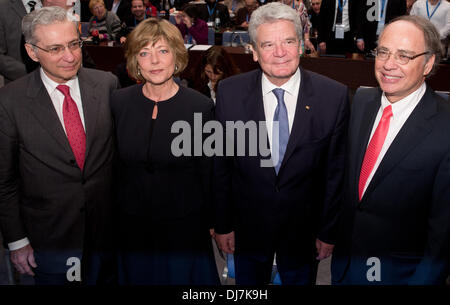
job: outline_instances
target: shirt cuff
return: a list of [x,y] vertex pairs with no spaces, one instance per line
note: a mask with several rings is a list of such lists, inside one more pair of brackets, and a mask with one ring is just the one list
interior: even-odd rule
[[8,243],[8,247],[10,251],[12,251],[17,250],[26,246],[30,243],[27,237],[22,239],[11,243]]

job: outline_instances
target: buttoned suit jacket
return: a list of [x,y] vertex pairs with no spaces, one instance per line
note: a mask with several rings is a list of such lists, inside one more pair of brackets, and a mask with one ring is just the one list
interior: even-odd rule
[[[237,156],[237,136],[231,142],[234,147],[234,156],[216,157],[214,163],[215,229],[217,233],[224,234],[235,230],[236,253],[248,253],[252,255],[270,257],[276,252],[287,270],[303,264],[310,264],[316,256],[314,243],[316,238],[328,243],[334,243],[334,228],[338,216],[337,212],[341,199],[345,142],[349,106],[348,102],[347,89],[344,85],[320,75],[300,68],[301,81],[293,124],[286,150],[278,175],[273,167],[261,167],[261,160],[272,162],[259,148],[254,157],[248,152],[249,143],[258,138],[268,136],[265,124],[258,128],[258,134],[246,138],[245,143],[247,148],[245,156]],[[264,110],[262,91],[262,73],[259,69],[250,72],[231,77],[220,82],[216,102],[216,119],[226,127],[226,121],[248,123],[258,125],[266,120]]]
[[[112,219],[111,189],[112,185],[112,163],[114,154],[113,137],[113,127],[109,105],[109,95],[118,85],[118,79],[110,73],[89,69],[81,68],[78,74],[86,131],[86,145],[85,164],[82,172],[77,165],[68,140],[49,95],[41,79],[39,69],[15,81],[0,89],[0,223],[4,240],[7,244],[28,237],[31,245],[37,252],[45,253],[82,252],[97,253],[110,250],[112,239],[110,232]],[[49,262],[49,268],[58,268],[57,264]],[[45,259],[40,266],[45,265]]]
[[[339,228],[339,233],[332,260],[332,279],[334,283],[355,284],[433,284],[443,283],[448,273],[450,238],[450,104],[427,87],[425,94],[404,124],[387,151],[360,202],[358,195],[358,184],[362,162],[376,116],[381,103],[381,92],[379,88],[362,89],[354,96],[349,131],[349,145],[347,157],[344,201]],[[366,263],[370,257],[379,259],[380,281],[369,281],[366,276],[369,267],[375,267],[373,263]]]

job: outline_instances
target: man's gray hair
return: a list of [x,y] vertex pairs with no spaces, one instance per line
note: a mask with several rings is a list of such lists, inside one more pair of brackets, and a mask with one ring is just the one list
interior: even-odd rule
[[[437,69],[437,67],[441,60],[442,56],[444,52],[440,39],[440,35],[438,31],[434,25],[428,20],[422,17],[414,15],[406,15],[395,18],[389,24],[399,21],[404,21],[409,22],[415,25],[424,34],[425,46],[425,51],[428,51],[429,53],[425,55],[426,61],[427,61],[435,54],[435,61],[431,70],[427,77],[431,76]],[[383,31],[379,37],[379,41],[383,35]]]
[[303,40],[302,39],[302,27],[300,18],[299,14],[296,10],[289,6],[285,4],[278,2],[272,2],[258,8],[252,13],[248,29],[251,42],[254,47],[256,47],[257,32],[257,28],[261,25],[267,23],[272,23],[281,20],[285,20],[293,22],[299,41]]
[[67,21],[71,21],[75,23],[74,26],[78,27],[78,25],[68,11],[60,7],[54,6],[44,7],[40,9],[34,11],[24,16],[22,20],[22,32],[24,36],[26,42],[32,44],[36,44],[37,40],[35,36],[35,31],[37,26],[45,25],[49,25],[57,23],[62,23]]

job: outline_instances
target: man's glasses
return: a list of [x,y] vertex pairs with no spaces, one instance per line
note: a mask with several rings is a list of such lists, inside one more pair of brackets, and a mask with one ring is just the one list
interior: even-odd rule
[[70,51],[75,51],[81,48],[83,44],[83,40],[78,40],[67,43],[67,46],[59,45],[51,46],[50,48],[46,49],[40,47],[34,44],[28,43],[31,45],[41,50],[49,53],[52,55],[62,55],[67,47]]
[[386,49],[382,48],[376,48],[376,49],[372,51],[372,55],[373,55],[380,60],[385,61],[389,59],[391,55],[394,55],[394,58],[397,63],[401,65],[405,65],[409,63],[410,60],[414,60],[416,58],[423,55],[430,53],[429,51],[428,51],[411,56],[408,55],[401,51],[396,51],[398,52],[393,53]]

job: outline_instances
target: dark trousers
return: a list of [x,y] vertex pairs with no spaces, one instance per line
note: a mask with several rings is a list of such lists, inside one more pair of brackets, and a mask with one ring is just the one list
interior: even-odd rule
[[[236,277],[236,285],[266,285],[270,283],[273,263],[273,256],[253,255],[235,253],[234,257]],[[301,264],[295,268],[284,268],[287,262],[285,262],[283,258],[277,255],[276,261],[279,274],[281,279],[282,285],[314,285],[316,281],[318,261],[312,261],[308,263]]]

